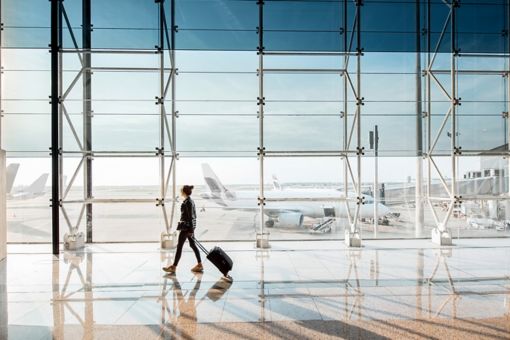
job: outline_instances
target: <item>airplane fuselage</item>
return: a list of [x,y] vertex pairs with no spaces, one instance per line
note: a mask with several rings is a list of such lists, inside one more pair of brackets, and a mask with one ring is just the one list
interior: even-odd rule
[[[332,217],[339,217],[346,218],[348,215],[348,210],[353,217],[356,209],[356,203],[352,201],[348,202],[349,210],[347,208],[343,192],[337,190],[325,189],[285,189],[283,190],[273,190],[265,191],[264,195],[267,200],[265,207],[265,214],[271,217],[276,217],[283,213],[290,212],[300,213],[304,216],[315,218]],[[226,209],[241,210],[257,210],[259,191],[240,191],[235,193],[235,197],[230,199],[223,197],[217,202]],[[368,203],[361,205],[359,216],[362,218],[373,218],[374,210],[373,202],[371,197],[364,195]],[[389,209],[378,202],[378,210],[379,218],[389,213]],[[348,197],[355,197],[355,193],[350,193]]]

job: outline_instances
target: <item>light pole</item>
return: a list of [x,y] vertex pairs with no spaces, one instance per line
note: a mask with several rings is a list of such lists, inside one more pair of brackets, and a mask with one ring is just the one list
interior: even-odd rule
[[369,135],[370,149],[374,149],[374,187],[373,194],[374,216],[374,238],[377,238],[378,222],[378,198],[379,194],[378,175],[378,148],[379,142],[378,127],[376,124],[373,131],[369,131]]

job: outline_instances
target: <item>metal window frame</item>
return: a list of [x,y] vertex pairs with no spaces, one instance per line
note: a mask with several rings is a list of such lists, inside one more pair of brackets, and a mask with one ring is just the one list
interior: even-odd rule
[[[51,24],[52,40],[51,48],[52,66],[51,70],[52,80],[52,189],[52,234],[53,254],[58,255],[60,251],[60,213],[71,237],[76,237],[85,215],[86,243],[93,243],[93,204],[108,203],[153,203],[161,209],[167,235],[171,232],[177,199],[176,180],[176,162],[178,158],[176,147],[176,122],[177,114],[175,102],[177,68],[175,60],[175,33],[177,29],[175,22],[175,0],[153,0],[158,10],[159,24],[158,44],[153,51],[148,50],[138,51],[122,50],[92,49],[91,0],[82,0],[83,46],[80,48],[65,9],[64,0],[51,0],[52,20]],[[158,93],[155,104],[159,106],[159,140],[155,152],[125,151],[94,151],[92,144],[92,136],[93,102],[91,89],[92,83],[92,72],[96,69],[92,63],[92,56],[97,53],[116,54],[158,54],[159,66],[156,68],[121,68],[130,71],[151,71],[158,72]],[[93,187],[92,164],[95,157],[112,157],[125,158],[142,157],[159,158],[159,196],[153,199],[128,198],[124,199],[102,199],[93,197]],[[81,138],[71,119],[66,107],[66,98],[81,78],[83,82],[83,132]],[[63,87],[63,56],[68,54],[75,54],[79,59],[82,66],[67,88]],[[69,182],[65,187],[63,170],[64,160],[67,155],[80,155],[80,160]],[[83,199],[74,200],[66,199],[77,178],[80,170],[84,171],[84,188]],[[64,128],[69,128],[80,151],[66,151],[63,141]],[[72,221],[66,209],[67,204],[82,204],[77,220]],[[68,48],[62,46],[64,27],[64,22],[74,47]],[[165,3],[170,3],[170,26],[168,23]],[[170,101],[171,119],[169,122],[166,106]],[[100,70],[119,70],[119,67],[101,67]],[[164,150],[168,140],[170,151]],[[170,158],[169,166],[164,158]]]
[[[261,248],[269,247],[269,234],[265,230],[265,218],[264,207],[266,202],[281,202],[294,201],[295,199],[288,197],[273,199],[264,198],[264,158],[269,157],[339,157],[343,163],[344,196],[340,196],[334,200],[345,204],[348,217],[348,226],[346,226],[346,244],[349,238],[355,236],[361,239],[360,216],[361,206],[365,203],[361,188],[362,159],[364,154],[364,149],[361,144],[361,111],[364,101],[361,90],[361,62],[363,54],[363,49],[361,43],[361,11],[363,4],[363,0],[356,0],[353,24],[350,35],[347,27],[348,17],[348,0],[344,0],[339,3],[344,13],[343,26],[338,32],[343,34],[343,41],[345,52],[334,53],[283,51],[285,52],[265,51],[263,33],[264,35],[264,0],[258,0],[259,24],[257,31],[259,37],[257,51],[259,66],[257,73],[259,79],[258,94],[259,144],[257,151],[257,155],[259,162],[259,195],[258,199],[259,211],[259,230],[257,236],[257,246]],[[309,72],[339,74],[342,78],[342,90],[341,113],[343,136],[342,142],[343,148],[337,151],[323,151],[319,150],[305,151],[267,150],[264,141],[264,107],[265,103],[264,90],[264,73],[307,73]],[[337,56],[343,60],[343,67],[339,69],[328,69],[264,68],[264,56]],[[349,122],[348,92],[357,100],[352,122]],[[353,76],[348,68],[353,58],[357,66]],[[357,197],[350,197],[349,184],[353,187]],[[349,203],[355,203],[354,215],[351,215],[351,209]],[[355,174],[352,169],[352,157],[357,166]],[[308,201],[322,201],[319,197]],[[355,143],[355,148],[350,147]]]
[[[508,142],[510,138],[509,129],[509,114],[503,115],[506,128],[507,150],[486,153],[486,150],[467,150],[458,145],[457,137],[458,133],[457,118],[458,107],[461,103],[461,98],[458,97],[458,82],[457,75],[462,74],[476,74],[481,75],[488,74],[501,75],[507,79],[505,84],[507,96],[506,106],[508,111],[508,98],[510,91],[508,80],[509,71],[508,66],[508,54],[478,53],[461,53],[457,46],[457,11],[461,4],[459,0],[442,1],[449,9],[449,13],[445,21],[437,42],[434,48],[431,43],[431,1],[427,0],[427,42],[426,63],[422,73],[425,79],[425,121],[426,145],[423,157],[427,164],[427,173],[426,190],[424,198],[431,211],[435,224],[433,232],[444,234],[451,239],[448,223],[455,207],[459,207],[464,201],[484,199],[501,200],[510,200],[510,192],[502,196],[478,195],[467,197],[460,195],[458,188],[458,161],[463,156],[480,156],[481,153],[510,158],[510,146]],[[460,57],[464,58],[475,57],[506,57],[506,70],[459,70],[458,61]],[[438,130],[433,128],[432,119],[432,84],[434,84],[450,103],[448,110],[443,115],[443,120]],[[436,163],[435,158],[440,156],[445,157],[444,153],[435,149],[438,141],[445,133],[445,128],[449,124],[451,137],[450,148],[448,155],[451,166],[451,179],[449,184],[446,179],[447,172]],[[450,69],[434,69],[434,64],[442,42],[447,32],[450,28]],[[431,193],[433,172],[439,176],[440,181],[446,192],[447,197],[438,197]],[[447,215],[440,219],[434,206],[436,201],[448,202]],[[446,88],[435,74],[449,74],[450,88]],[[508,3],[501,5],[508,9]],[[507,21],[507,31],[509,26]]]
[[[176,147],[176,120],[178,116],[175,103],[177,67],[175,52],[175,0],[154,0],[159,9],[159,44],[155,50],[124,50],[92,49],[88,43],[79,48],[62,0],[51,0],[51,40],[52,84],[51,93],[52,115],[52,211],[53,253],[58,255],[60,211],[71,234],[77,233],[84,216],[86,216],[87,241],[92,243],[92,205],[98,203],[154,203],[162,208],[166,232],[170,234],[175,211],[176,197],[176,164],[179,157]],[[364,151],[361,142],[361,119],[363,102],[361,82],[361,63],[363,54],[361,24],[362,0],[355,0],[356,10],[350,37],[344,34],[345,53],[282,52],[264,51],[264,0],[258,0],[259,19],[257,52],[259,60],[257,74],[259,79],[258,94],[259,143],[257,151],[259,162],[259,202],[260,226],[257,238],[266,239],[264,206],[267,201],[264,190],[264,158],[269,157],[339,157],[343,163],[344,197],[339,197],[338,201],[344,201],[347,208],[350,234],[360,234],[359,215],[364,199],[361,189],[362,162]],[[458,193],[456,172],[458,159],[463,155],[479,155],[481,150],[462,150],[457,144],[457,107],[460,103],[457,88],[457,75],[466,73],[475,74],[487,74],[500,73],[506,77],[507,107],[510,96],[508,54],[500,55],[507,58],[507,68],[501,71],[475,70],[458,70],[458,57],[492,57],[496,55],[479,53],[467,54],[456,50],[456,9],[459,4],[458,0],[442,1],[450,10],[435,50],[431,49],[430,9],[431,1],[416,0],[418,20],[420,16],[420,6],[427,6],[427,48],[424,70],[420,66],[422,53],[419,47],[417,53],[417,92],[416,97],[417,119],[416,128],[419,133],[424,120],[426,145],[422,149],[417,145],[417,184],[416,201],[423,200],[428,203],[435,221],[436,229],[445,232],[454,207],[467,199],[487,198],[479,195],[475,197],[461,197]],[[147,68],[159,74],[158,82],[159,92],[155,102],[159,107],[159,144],[155,152],[123,151],[96,151],[92,149],[91,139],[92,101],[90,88],[92,70],[113,70],[134,71],[147,70],[143,68],[93,67],[91,56],[97,53],[120,54],[159,54],[159,68]],[[338,73],[343,79],[343,140],[343,150],[329,151],[292,152],[266,149],[264,141],[264,76],[265,72],[317,72]],[[159,196],[154,199],[106,199],[94,198],[92,194],[92,163],[94,157],[157,157],[159,161]],[[279,55],[336,55],[343,59],[344,68],[319,70],[299,69],[278,69],[264,68],[264,57]],[[71,120],[65,104],[68,95],[80,78],[84,81],[84,130],[81,139]],[[444,171],[435,163],[435,158],[444,154],[435,150],[436,143],[443,133],[449,119],[452,136],[449,153],[452,169],[451,184],[445,180]],[[443,116],[443,123],[437,132],[433,130],[431,120],[431,91],[432,83],[442,92],[450,103],[449,109]],[[433,171],[437,173],[448,194],[449,207],[445,218],[440,221],[432,203],[438,199],[431,194],[431,175]],[[434,63],[439,50],[440,43],[449,27],[451,32],[450,69],[434,69]],[[67,89],[63,87],[63,62],[65,54],[75,54],[80,60],[82,66]],[[63,175],[64,155],[79,154],[81,158],[69,184],[64,188]],[[67,200],[67,196],[74,183],[81,168],[85,170],[85,190],[83,200]],[[80,151],[65,151],[62,138],[65,126],[70,129]],[[82,207],[77,222],[72,223],[65,209],[65,204],[81,203]],[[84,40],[90,39],[90,0],[82,0],[87,9],[83,14],[83,22],[89,29],[84,30]],[[349,121],[347,97],[350,92],[355,96],[356,104],[352,122]],[[425,193],[421,194],[421,175],[422,158],[427,165],[427,179]],[[62,45],[64,25],[71,35],[74,48],[66,48]],[[451,83],[449,90],[437,79],[436,74],[449,74]],[[348,32],[347,25],[347,0],[339,4],[344,7],[344,32]],[[510,164],[510,142],[506,151],[490,153],[508,158]],[[504,117],[507,128],[507,140],[510,141],[509,114]],[[168,25],[165,3],[170,3],[170,25]],[[355,75],[348,71],[353,59],[356,63]],[[419,222],[423,217],[423,211],[417,206],[416,215]],[[349,197],[349,184],[354,188],[357,197]],[[353,217],[350,213],[349,204],[355,202],[356,206]],[[168,97],[171,105],[171,121],[166,108]],[[510,192],[505,196],[499,196],[495,199],[510,200]],[[421,118],[421,106],[425,106],[425,118]],[[165,52],[168,57],[169,67],[165,67]],[[423,84],[425,96],[423,101],[420,88]],[[172,206],[169,214],[166,203],[170,201]],[[166,140],[170,145],[170,151],[165,150]],[[352,168],[353,161],[357,166],[355,174]],[[419,146],[422,139],[417,135]],[[172,197],[168,198],[170,187]],[[283,197],[280,201],[292,199]],[[422,230],[416,226],[416,233]],[[424,82],[419,79],[422,74]]]

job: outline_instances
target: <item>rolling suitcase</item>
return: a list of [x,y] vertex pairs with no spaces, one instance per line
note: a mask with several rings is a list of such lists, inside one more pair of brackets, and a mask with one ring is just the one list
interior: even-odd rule
[[233,265],[233,261],[220,247],[216,246],[209,252],[197,239],[193,238],[197,245],[206,255],[207,259],[215,265],[224,276],[229,278],[228,272],[232,270]]

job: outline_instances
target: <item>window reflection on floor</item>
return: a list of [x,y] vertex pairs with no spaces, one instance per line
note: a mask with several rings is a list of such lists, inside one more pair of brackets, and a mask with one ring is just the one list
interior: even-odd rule
[[[1,319],[0,329],[14,337],[42,332],[59,339],[71,336],[98,336],[102,334],[118,335],[129,330],[126,336],[145,334],[150,338],[160,336],[202,336],[212,323],[225,326],[224,332],[239,332],[239,336],[249,328],[238,327],[240,322],[258,325],[271,335],[271,324],[282,322],[330,322],[357,327],[382,335],[422,333],[428,327],[435,333],[453,319],[458,326],[450,330],[455,337],[473,330],[484,336],[506,336],[508,331],[510,288],[509,248],[505,243],[495,244],[489,248],[490,240],[475,240],[468,244],[460,244],[453,248],[436,248],[426,241],[418,241],[413,245],[407,245],[405,241],[368,241],[365,249],[347,249],[337,242],[311,242],[307,247],[297,241],[284,244],[274,243],[273,250],[249,250],[241,243],[225,247],[234,261],[233,282],[225,281],[214,267],[207,261],[203,275],[189,272],[195,261],[191,252],[185,251],[176,275],[166,276],[160,269],[172,260],[173,251],[156,252],[152,244],[92,245],[82,252],[65,252],[57,259],[45,253],[24,253],[21,245],[2,264],[0,275],[5,281],[7,289],[0,292],[0,305],[9,317]],[[385,321],[387,326],[377,329],[373,326]]]

